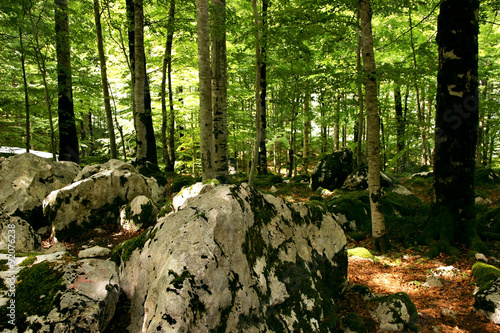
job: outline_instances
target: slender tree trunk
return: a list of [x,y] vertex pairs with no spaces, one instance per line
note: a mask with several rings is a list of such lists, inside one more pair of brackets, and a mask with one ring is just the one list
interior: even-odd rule
[[[487,250],[480,241],[475,227],[475,195],[474,191],[475,149],[476,148],[479,104],[478,81],[478,24],[479,0],[441,0],[440,13],[438,17],[438,31],[437,36],[439,60],[437,83],[437,98],[434,173],[434,191],[435,199],[432,206],[429,221],[422,235],[423,241],[431,244],[429,255],[436,255],[440,252],[459,253],[456,249],[451,248],[452,243],[460,243],[479,251]],[[432,242],[437,239],[441,242]]]
[[372,223],[372,235],[376,248],[383,253],[387,252],[388,248],[388,239],[386,233],[384,217],[381,211],[381,206],[380,199],[382,196],[380,184],[380,121],[377,103],[377,87],[373,46],[373,39],[371,23],[372,12],[371,5],[369,0],[361,0],[359,3],[359,9],[361,26],[362,50],[365,78],[364,82],[365,86],[365,93],[367,116],[367,139],[368,161],[368,182],[370,198],[371,215]]
[[145,63],[143,46],[144,48],[143,13],[143,5],[142,0],[134,0],[134,20],[135,24],[134,37],[134,50],[135,54],[134,59],[135,68],[134,73],[134,94],[135,108],[134,121],[136,132],[136,160],[138,164],[144,164],[147,160],[147,144],[145,120],[146,116],[145,101],[145,94],[144,87],[146,83],[145,80]]
[[212,132],[213,128],[212,111],[211,77],[210,54],[210,41],[208,0],[196,0],[197,14],[198,53],[199,79],[200,103],[200,146],[202,170],[202,177],[203,181],[212,179],[214,175],[213,160],[213,136]]
[[25,61],[25,52],[23,40],[23,32],[21,26],[19,29],[20,51],[20,55],[21,65],[23,77],[23,83],[25,102],[25,117],[26,121],[25,125],[26,133],[26,152],[30,152],[30,135],[31,137],[30,128],[30,106],[29,101],[28,86],[26,70]]
[[304,101],[304,111],[303,134],[303,160],[302,173],[307,176],[309,173],[308,169],[309,165],[310,141],[311,123],[310,96],[308,91],[306,89],[306,93]]
[[104,48],[104,42],[102,33],[101,22],[101,13],[100,9],[99,0],[94,0],[94,14],[95,20],[97,41],[99,58],[100,64],[101,78],[103,93],[106,117],[108,133],[109,133],[110,147],[110,155],[111,159],[115,159],[118,157],[113,123],[113,119],[111,107],[108,83],[106,58]]
[[212,101],[213,123],[213,142],[214,146],[213,155],[213,160],[214,176],[220,183],[225,184],[229,182],[228,147],[227,105],[227,64],[226,41],[226,5],[225,0],[212,0],[211,15],[212,13]]
[[335,97],[334,99],[334,106],[335,110],[334,121],[334,131],[333,135],[334,139],[334,150],[339,150],[340,148],[340,129],[339,125],[340,111],[340,98],[336,99]]
[[[362,81],[358,79],[357,87],[358,89],[358,135],[356,144],[356,164],[358,168],[365,163],[364,158],[362,147],[363,140],[365,129],[364,104],[363,92],[362,87]],[[359,28],[357,31],[357,38],[358,40],[356,54],[357,65],[357,69],[358,77],[363,78],[362,52],[361,47],[362,47],[361,32]],[[360,22],[360,18],[359,7],[357,13],[357,18],[358,24],[361,28]]]
[[120,126],[117,115],[117,111],[116,102],[112,93],[112,90],[110,90],[110,95],[113,101],[114,109],[114,117],[115,125],[119,133],[121,142],[122,144],[122,149],[124,161],[127,161],[127,155],[125,141],[124,137],[123,130],[122,126]]
[[267,19],[269,0],[262,0],[262,14],[261,25],[260,48],[260,56],[261,60],[260,67],[260,92],[261,114],[261,119],[260,123],[261,129],[261,137],[259,151],[258,170],[259,174],[267,174],[267,149],[266,145],[267,141],[267,23]]
[[56,53],[57,57],[58,89],[58,107],[59,129],[59,160],[64,161],[71,161],[79,163],[79,146],[75,122],[72,89],[71,65],[70,56],[71,48],[70,44],[69,31],[68,0],[54,0],[55,6]]
[[[169,15],[167,25],[167,35],[165,51],[162,70],[161,96],[162,110],[162,124],[161,131],[162,141],[163,159],[166,167],[166,171],[173,172],[175,164],[175,142],[174,138],[175,126],[175,116],[173,102],[172,77],[172,50],[174,30],[175,10],[175,0],[170,1]],[[168,83],[168,90],[169,110],[167,113],[166,97],[167,85]]]
[[396,132],[396,141],[398,160],[398,166],[397,168],[399,172],[402,172],[405,168],[406,163],[404,150],[405,148],[405,120],[403,116],[403,110],[400,84],[396,84],[394,94],[395,102],[396,124],[397,127]]
[[292,177],[296,162],[295,159],[295,138],[296,140],[295,129],[296,107],[299,98],[297,97],[292,103],[292,110],[290,128],[290,133],[289,142],[290,146],[288,152],[288,168],[287,177]]

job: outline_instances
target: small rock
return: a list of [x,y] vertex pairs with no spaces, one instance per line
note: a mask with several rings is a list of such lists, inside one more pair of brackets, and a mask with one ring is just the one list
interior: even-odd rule
[[487,263],[488,261],[488,260],[484,254],[480,253],[476,253],[475,255],[475,259],[478,261],[484,262]]
[[380,331],[400,331],[405,328],[410,329],[414,329],[414,323],[418,316],[417,309],[407,294],[402,292],[400,292],[395,294],[378,298],[372,300],[376,307],[374,310],[370,311],[371,316],[380,324]]
[[374,258],[373,254],[371,254],[366,248],[360,247],[356,247],[358,248],[348,249],[348,256],[351,257],[356,257],[364,259],[369,259],[373,260]]
[[276,187],[273,185],[270,190],[272,193],[276,193],[278,191]]
[[111,250],[110,249],[98,246],[94,246],[94,247],[86,249],[83,250],[78,253],[78,257],[81,258],[90,258],[106,256],[110,254]]
[[63,243],[58,242],[54,244],[49,248],[44,251],[45,254],[51,254],[59,252],[67,252],[67,248],[66,247]]
[[441,281],[438,277],[431,275],[432,276],[428,276],[426,281],[423,285],[424,287],[431,288],[439,288],[443,287],[443,285]]
[[456,319],[457,315],[458,314],[454,311],[450,309],[446,308],[442,307],[444,308],[441,308],[441,314],[446,317],[449,317],[453,319]]
[[414,194],[405,187],[401,185],[396,185],[392,191],[398,194],[408,196],[406,195],[410,195]]

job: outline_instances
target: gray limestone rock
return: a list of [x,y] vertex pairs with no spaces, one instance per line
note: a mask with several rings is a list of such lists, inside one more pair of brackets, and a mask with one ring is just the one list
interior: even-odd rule
[[152,200],[145,196],[141,195],[133,199],[131,203],[126,205],[121,208],[120,213],[120,224],[124,230],[135,232],[139,230],[150,226],[155,224],[159,210],[158,209]]
[[81,258],[90,258],[101,257],[106,256],[111,254],[111,250],[110,249],[99,246],[95,246],[90,248],[82,250],[78,253],[78,257]]
[[30,252],[39,251],[41,248],[41,238],[26,221],[18,217],[5,214],[0,206],[0,250],[7,250],[10,246],[15,249],[16,252]]
[[162,193],[161,188],[154,178],[148,178],[139,174],[132,165],[120,161],[112,160],[101,169],[92,169],[97,167],[93,166],[83,170],[77,177],[77,181],[65,187],[50,193],[43,201],[43,211],[45,215],[52,224],[53,235],[59,240],[63,240],[76,234],[107,224],[118,224],[120,207],[125,204],[129,203],[138,196],[143,195],[155,201],[159,201],[158,193]]
[[291,204],[271,195],[263,195],[244,184],[240,186],[218,186],[209,192],[198,196],[186,207],[159,220],[157,225],[135,240],[123,244],[115,259],[121,261],[120,272],[122,288],[131,301],[131,332],[242,332],[291,332],[296,324],[309,331],[335,332],[338,321],[335,314],[335,300],[345,287],[347,269],[346,238],[340,227],[331,215],[320,207],[301,204]]
[[341,187],[348,176],[353,170],[353,152],[348,149],[344,149],[336,151],[320,160],[314,170],[311,176],[311,188],[314,192],[317,188],[321,187],[332,191],[333,190]]
[[404,329],[414,329],[415,322],[418,316],[417,310],[410,298],[406,293],[401,292],[387,296],[379,297],[371,300],[371,304],[372,308],[370,312],[373,319],[379,323],[379,331],[401,331]]
[[70,162],[57,162],[28,153],[12,156],[2,163],[0,167],[0,203],[3,203],[3,209],[6,214],[19,216],[28,222],[36,229],[46,225],[42,212],[42,201],[49,193],[70,184],[81,168],[77,164]]
[[486,285],[475,294],[475,298],[474,309],[486,317],[494,322],[495,324],[500,325],[500,278],[499,277]]
[[172,201],[173,209],[174,212],[179,210],[188,205],[195,198],[199,195],[210,191],[214,188],[214,184],[204,184],[199,182],[189,186],[183,187],[180,192],[175,195]]

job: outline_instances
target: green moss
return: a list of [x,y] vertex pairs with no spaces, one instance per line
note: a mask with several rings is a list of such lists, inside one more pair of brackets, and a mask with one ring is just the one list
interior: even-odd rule
[[476,262],[472,268],[472,274],[476,281],[477,286],[481,289],[485,289],[489,283],[500,277],[500,270],[496,267],[480,262]]
[[373,254],[365,248],[361,247],[356,247],[358,248],[348,249],[347,252],[348,256],[354,256],[367,259],[372,259],[373,261],[374,257]]
[[196,179],[191,176],[181,176],[174,178],[174,179],[172,183],[171,188],[172,193],[175,193],[180,192],[183,187],[192,185],[196,183]]
[[[16,308],[16,325],[19,331],[23,331],[27,328],[26,319],[30,315],[47,316],[52,309],[58,305],[59,297],[58,292],[64,290],[63,279],[63,272],[57,269],[56,263],[43,262],[20,271],[17,277],[16,294],[15,300]],[[7,311],[7,305],[0,309],[0,314],[1,320],[7,321],[6,315]]]
[[362,317],[356,313],[350,312],[345,315],[341,320],[342,326],[346,329],[350,330],[352,332],[363,333],[367,333],[367,329],[366,328]]
[[7,259],[1,259],[0,262],[0,271],[5,271],[9,270],[8,261]]
[[154,239],[155,235],[156,235],[157,229],[152,230],[151,227],[146,230],[139,236],[135,238],[130,239],[121,243],[112,250],[111,260],[114,261],[118,266],[122,262],[127,262],[134,251],[139,248],[142,248],[146,242],[150,239]]
[[33,255],[31,255],[27,257],[20,263],[20,266],[29,266],[33,264],[37,259],[37,256]]
[[367,191],[359,191],[357,192],[342,192],[337,196],[331,199],[325,203],[325,208],[330,212],[336,214],[344,214],[348,221],[356,221],[357,231],[371,232],[370,207],[369,197]]

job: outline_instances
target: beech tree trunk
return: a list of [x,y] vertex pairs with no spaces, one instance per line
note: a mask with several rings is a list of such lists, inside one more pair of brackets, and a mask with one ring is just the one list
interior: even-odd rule
[[114,130],[112,110],[111,109],[110,97],[108,83],[106,58],[104,48],[104,42],[102,33],[101,22],[101,13],[100,9],[99,0],[94,0],[94,13],[99,59],[100,64],[101,78],[104,101],[106,117],[107,126],[110,143],[110,155],[111,159],[115,159],[118,157]]
[[267,23],[267,15],[269,0],[262,0],[261,30],[260,41],[259,43],[260,47],[260,87],[261,119],[260,124],[261,128],[260,130],[261,134],[259,150],[258,169],[259,174],[267,174],[267,149],[266,145],[267,141]]
[[70,54],[71,48],[70,44],[69,31],[68,0],[54,0],[55,6],[55,21],[56,43],[58,83],[58,107],[59,129],[59,161],[72,161],[79,164],[79,147],[75,121],[72,91],[72,76]]
[[381,253],[387,252],[389,244],[386,233],[384,217],[381,211],[381,205],[380,200],[382,196],[380,184],[380,125],[379,112],[377,102],[377,87],[373,46],[373,39],[371,21],[372,14],[371,5],[369,0],[360,0],[359,5],[360,20],[361,26],[362,54],[365,78],[364,80],[367,117],[367,139],[368,161],[368,183],[370,199],[371,216],[372,224],[372,235],[375,246]]
[[[363,139],[365,132],[364,102],[364,98],[362,88],[362,83],[358,80],[357,88],[358,92],[358,133],[356,145],[356,166],[359,167],[367,161],[365,161],[362,147]],[[361,48],[361,32],[359,29],[357,32],[357,38],[358,40],[356,53],[357,65],[357,72],[359,77],[363,77],[363,72]],[[360,26],[360,15],[358,7],[357,18],[358,23]]]
[[229,182],[228,139],[227,112],[227,64],[226,41],[226,5],[225,0],[212,0],[212,78],[211,82],[212,96],[213,128],[213,160],[214,176],[220,183],[225,184]]
[[209,21],[208,0],[196,0],[197,14],[198,55],[199,76],[200,112],[200,147],[202,170],[202,177],[203,181],[212,179],[214,175],[213,160],[213,136],[212,132],[213,128],[212,109],[211,77],[210,54],[210,40]]
[[25,61],[25,52],[23,40],[23,32],[21,26],[19,29],[20,53],[21,66],[23,75],[23,86],[25,102],[25,115],[26,123],[25,121],[26,137],[26,152],[30,152],[30,135],[31,137],[30,128],[30,106],[29,101],[28,86],[26,70]]
[[[175,141],[174,137],[175,133],[175,115],[173,101],[172,76],[172,50],[174,30],[175,10],[175,0],[171,0],[170,4],[168,21],[167,26],[167,36],[162,71],[161,95],[162,111],[162,125],[161,130],[163,155],[166,171],[173,172],[175,164]],[[167,88],[168,83],[168,92],[169,110],[167,113],[167,104],[166,102]]]
[[405,149],[405,134],[406,120],[403,114],[403,109],[400,84],[396,84],[394,91],[395,105],[396,123],[397,127],[396,132],[396,141],[398,160],[398,171],[401,172],[405,169],[406,165],[406,161],[404,149]]
[[[435,197],[431,210],[429,221],[423,233],[423,240],[431,245],[428,253],[432,256],[444,252],[457,255],[458,251],[450,246],[455,243],[460,243],[479,251],[483,250],[475,226],[475,201],[474,188],[475,154],[479,110],[478,81],[478,22],[479,0],[442,0],[440,6],[440,13],[438,17],[438,31],[437,36],[439,60],[437,83],[437,97],[434,172],[434,191]],[[431,242],[436,239],[440,242]]]
[[309,165],[310,141],[311,123],[310,97],[309,92],[306,91],[304,102],[304,111],[303,134],[303,160],[302,173],[307,176],[309,173],[308,169]]

